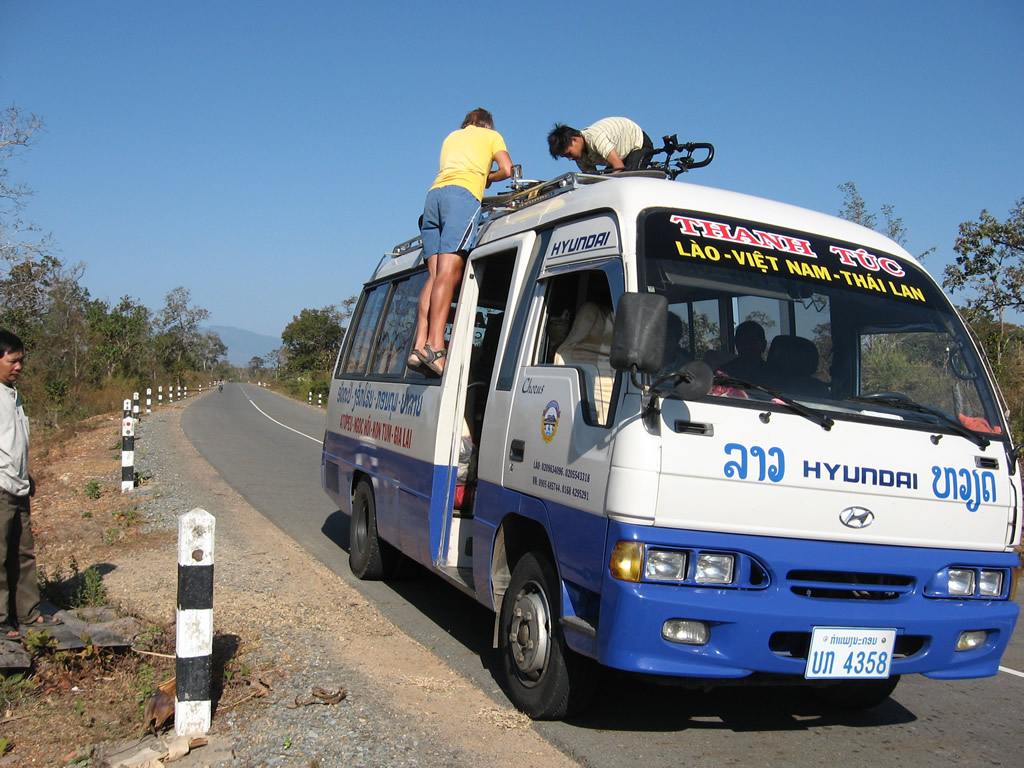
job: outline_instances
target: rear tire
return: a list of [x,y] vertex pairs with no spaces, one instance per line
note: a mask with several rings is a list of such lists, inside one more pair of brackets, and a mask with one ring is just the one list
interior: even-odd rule
[[546,557],[538,553],[528,553],[516,565],[502,603],[499,630],[499,647],[507,692],[513,704],[535,720],[559,719],[580,710],[595,676],[596,664],[568,650],[559,624],[560,610],[560,590],[555,570]]
[[378,537],[375,501],[371,483],[365,479],[358,482],[353,498],[350,526],[350,543],[349,556],[350,568],[355,576],[362,580],[381,580],[393,575],[398,563],[399,552]]
[[823,687],[816,687],[811,689],[812,695],[819,701],[835,708],[846,710],[859,710],[871,708],[881,704],[888,699],[897,686],[901,677],[897,675],[886,679],[856,680],[843,681],[836,684]]

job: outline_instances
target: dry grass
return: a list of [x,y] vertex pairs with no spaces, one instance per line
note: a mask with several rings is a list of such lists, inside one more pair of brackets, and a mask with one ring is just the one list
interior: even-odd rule
[[[44,647],[45,643],[29,644],[34,663],[29,673],[20,677],[12,671],[0,682],[0,737],[7,740],[6,752],[19,758],[18,764],[61,765],[89,752],[87,746],[132,738],[142,734],[144,704],[159,684],[174,676],[174,630],[156,621],[136,615],[145,628],[132,650],[114,651],[89,647],[77,652],[55,652]],[[71,428],[51,431],[34,441],[31,461],[37,490],[32,513],[37,555],[45,598],[65,609],[81,602],[86,581],[84,574],[92,567],[102,574],[128,552],[168,546],[174,539],[174,532],[142,534],[143,520],[135,504],[120,493],[120,413],[94,417]],[[214,642],[215,661],[224,700],[243,701],[249,681],[231,663],[239,644],[218,638]]]

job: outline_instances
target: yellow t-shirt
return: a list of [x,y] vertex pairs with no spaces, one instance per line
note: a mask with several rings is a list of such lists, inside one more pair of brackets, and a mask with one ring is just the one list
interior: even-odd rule
[[496,131],[472,125],[452,132],[443,143],[440,155],[439,172],[431,189],[446,186],[457,185],[469,190],[478,200],[482,199],[486,186],[486,181],[496,154],[501,151],[507,151],[503,137]]

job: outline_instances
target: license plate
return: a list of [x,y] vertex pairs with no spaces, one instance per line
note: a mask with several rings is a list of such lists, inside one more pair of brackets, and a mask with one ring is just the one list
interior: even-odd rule
[[804,678],[811,679],[852,678],[857,679],[882,679],[889,678],[896,632],[893,628],[813,627]]

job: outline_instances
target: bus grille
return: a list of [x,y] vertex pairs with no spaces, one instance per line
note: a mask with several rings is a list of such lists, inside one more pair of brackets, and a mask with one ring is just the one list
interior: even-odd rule
[[856,600],[895,600],[911,592],[914,584],[913,577],[889,574],[841,572],[810,570],[795,570],[788,573],[788,581],[791,591],[798,596],[812,598]]

